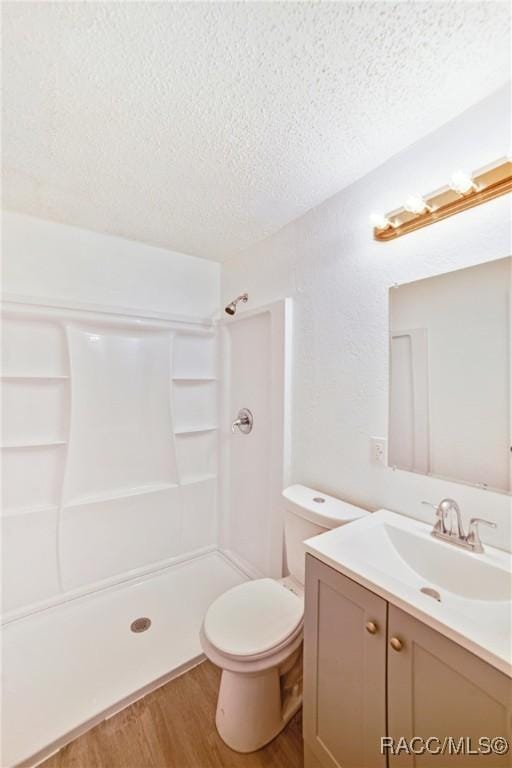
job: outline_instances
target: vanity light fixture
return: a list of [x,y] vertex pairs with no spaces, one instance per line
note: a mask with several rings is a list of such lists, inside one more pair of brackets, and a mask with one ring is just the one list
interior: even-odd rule
[[382,214],[378,213],[372,213],[370,216],[370,220],[372,224],[376,229],[383,230],[391,228],[394,226],[394,222]]
[[474,182],[470,174],[460,170],[456,170],[452,175],[450,179],[450,188],[454,191],[461,195],[466,195],[478,189],[477,185]]
[[414,195],[408,198],[403,207],[390,212],[385,215],[372,215],[371,220],[374,227],[374,238],[379,241],[388,241],[488,201],[512,191],[512,159],[502,159],[471,174],[458,170],[454,172],[448,185],[423,197]]
[[404,204],[405,210],[411,213],[420,215],[434,210],[433,207],[428,204],[421,196],[412,195],[407,198]]

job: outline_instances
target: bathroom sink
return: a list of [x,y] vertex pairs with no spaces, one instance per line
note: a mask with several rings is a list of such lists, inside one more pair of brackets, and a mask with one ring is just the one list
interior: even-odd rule
[[511,644],[512,594],[511,555],[486,545],[484,554],[476,554],[430,536],[432,526],[386,510],[381,510],[374,514],[305,541],[306,551],[448,636],[508,674],[512,675]]
[[426,581],[442,589],[471,600],[512,600],[512,585],[510,573],[486,560],[485,555],[475,556],[446,543],[440,547],[438,541],[422,532],[411,531],[391,524],[385,523],[374,530],[384,546],[392,547],[394,551],[415,573]]

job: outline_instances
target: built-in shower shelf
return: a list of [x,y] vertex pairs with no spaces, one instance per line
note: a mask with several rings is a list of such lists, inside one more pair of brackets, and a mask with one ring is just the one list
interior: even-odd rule
[[48,381],[60,381],[69,380],[70,377],[67,375],[37,375],[17,374],[13,375],[9,374],[3,374],[0,378],[5,381],[39,381],[43,382]]
[[155,483],[155,484],[126,489],[116,489],[96,494],[90,494],[72,498],[66,499],[63,505],[65,508],[98,503],[158,492],[179,487],[177,483]]
[[2,512],[2,518],[20,517],[24,515],[41,514],[53,512],[54,513],[58,512],[58,506],[50,504],[47,505],[43,504],[27,506],[17,508],[9,508]]
[[185,428],[179,428],[175,429],[174,434],[177,435],[184,435],[198,433],[214,431],[219,428],[215,425],[211,425],[207,426],[193,426]]
[[205,474],[201,475],[191,476],[186,479],[182,480],[180,484],[183,486],[187,486],[217,479],[217,475],[214,473]]
[[68,441],[60,440],[52,440],[50,441],[25,441],[17,443],[12,443],[1,445],[0,448],[6,450],[28,449],[48,447],[53,447],[66,445]]

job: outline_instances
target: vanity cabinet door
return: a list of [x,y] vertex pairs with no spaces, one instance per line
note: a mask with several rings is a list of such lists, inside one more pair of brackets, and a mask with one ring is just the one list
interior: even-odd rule
[[386,734],[386,633],[387,605],[385,601],[310,555],[306,555],[305,621],[304,630],[304,701],[303,706],[306,767],[321,766],[325,768],[385,768],[387,759],[380,753],[380,738]]
[[[453,736],[456,742],[462,737],[471,738],[471,748],[477,749],[479,737],[506,737],[512,749],[512,680],[476,656],[391,604],[388,616],[389,635],[388,664],[388,713],[389,735],[394,738],[433,737],[441,740]],[[512,751],[502,756],[490,754],[474,755],[408,755],[404,753],[389,757],[390,768],[401,766],[415,768],[437,768],[482,766],[482,768],[512,766]]]

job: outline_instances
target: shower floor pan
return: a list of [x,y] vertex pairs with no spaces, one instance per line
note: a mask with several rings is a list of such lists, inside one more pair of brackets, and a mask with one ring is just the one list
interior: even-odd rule
[[[203,659],[198,635],[203,615],[211,602],[225,590],[247,579],[220,552],[212,552],[146,576],[78,598],[7,624],[2,631],[2,751],[0,761],[2,768],[35,765],[81,733]],[[149,618],[152,624],[144,631],[144,623],[131,624],[139,618]]]

